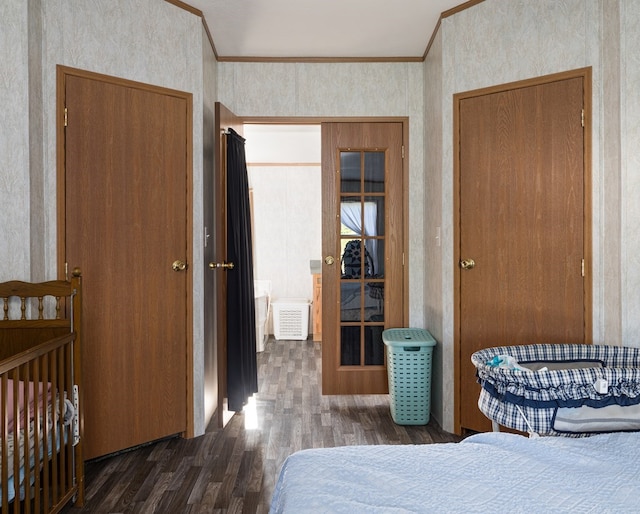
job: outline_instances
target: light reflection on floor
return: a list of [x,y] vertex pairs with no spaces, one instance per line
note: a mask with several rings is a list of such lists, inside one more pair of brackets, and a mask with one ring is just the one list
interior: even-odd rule
[[245,419],[245,430],[258,429],[259,427],[257,409],[256,405],[255,396],[251,396],[248,400],[247,404],[243,407],[243,412]]

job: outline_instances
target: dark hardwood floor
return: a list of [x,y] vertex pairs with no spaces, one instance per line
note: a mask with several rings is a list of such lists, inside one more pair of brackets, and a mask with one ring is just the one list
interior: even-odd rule
[[[259,391],[255,398],[255,411],[235,414],[224,428],[209,427],[204,435],[190,440],[175,437],[86,464],[86,502],[84,508],[67,507],[63,512],[68,514],[91,513],[221,513],[225,512],[266,513],[280,467],[287,456],[299,449],[348,445],[397,444],[419,444],[458,441],[459,437],[442,431],[433,420],[426,426],[400,426],[395,424],[390,416],[388,395],[348,396],[322,396],[320,371],[321,355],[320,344],[309,341],[275,341],[272,337],[258,357]],[[258,428],[248,428],[252,422]]]

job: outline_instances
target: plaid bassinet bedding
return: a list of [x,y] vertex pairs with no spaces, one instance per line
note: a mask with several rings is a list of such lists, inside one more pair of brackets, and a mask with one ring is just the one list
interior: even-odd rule
[[[561,431],[553,427],[559,410],[587,408],[598,409],[610,406],[635,407],[635,411],[640,409],[640,349],[635,348],[600,345],[555,345],[541,344],[537,345],[509,346],[488,348],[474,353],[471,359],[476,368],[478,381],[482,387],[478,404],[481,411],[490,419],[503,426],[522,431],[544,435],[561,435],[577,437],[591,435],[592,431],[585,432]],[[524,371],[492,366],[488,364],[495,356],[510,355],[523,367],[546,365],[563,368],[543,371]],[[622,426],[634,427],[633,420]],[[576,362],[579,367],[572,367]],[[640,429],[640,418],[637,422]]]

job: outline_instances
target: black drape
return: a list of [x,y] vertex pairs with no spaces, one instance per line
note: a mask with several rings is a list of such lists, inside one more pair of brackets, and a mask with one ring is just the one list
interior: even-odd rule
[[247,402],[248,398],[258,390],[257,372],[255,311],[251,226],[248,179],[245,156],[244,139],[230,128],[227,138],[227,260],[234,263],[235,267],[227,272],[227,380],[228,410],[233,411],[240,411]]

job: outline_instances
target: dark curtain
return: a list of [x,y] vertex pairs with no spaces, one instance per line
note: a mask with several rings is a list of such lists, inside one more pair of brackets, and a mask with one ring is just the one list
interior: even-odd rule
[[227,349],[227,378],[228,410],[240,412],[250,396],[258,391],[257,374],[256,341],[255,309],[250,209],[248,179],[245,156],[244,139],[230,128],[227,138],[227,260],[235,265],[227,274],[227,322],[228,328]]

